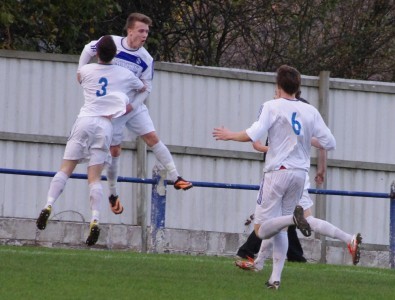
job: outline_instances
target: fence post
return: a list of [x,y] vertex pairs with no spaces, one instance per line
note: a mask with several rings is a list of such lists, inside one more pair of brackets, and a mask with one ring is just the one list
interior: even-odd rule
[[391,185],[390,196],[390,256],[390,266],[392,269],[395,268],[395,181],[393,181]]
[[[329,109],[329,100],[330,78],[330,71],[321,71],[319,74],[319,90],[318,109],[324,120],[329,127],[328,121]],[[316,216],[317,218],[326,220],[327,214],[327,208],[326,210],[327,202],[327,196],[323,194],[316,195]],[[321,242],[321,254],[320,263],[326,263],[326,258],[327,254],[326,247],[326,237],[323,235],[316,234],[316,238],[319,238]],[[324,181],[322,188],[326,189],[326,181]],[[317,162],[317,169],[318,167],[318,160]]]
[[[147,217],[147,207],[146,186],[142,184],[138,184],[136,188],[137,194],[137,224],[141,226],[141,239],[142,245],[141,252],[146,254],[147,250],[147,240],[148,242],[147,225],[148,222]],[[137,141],[137,176],[140,178],[146,178],[147,160],[147,148],[146,144],[142,138],[138,136]]]
[[152,252],[158,252],[158,245],[161,241],[162,237],[158,234],[165,226],[166,199],[166,170],[154,165],[152,178],[158,183],[152,185],[151,211],[151,238]]

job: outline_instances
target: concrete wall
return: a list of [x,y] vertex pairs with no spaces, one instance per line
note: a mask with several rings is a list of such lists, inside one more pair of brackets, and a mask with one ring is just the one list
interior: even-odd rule
[[[148,252],[196,255],[228,256],[233,258],[238,248],[247,238],[248,234],[201,231],[166,228],[157,232],[155,237],[150,235],[148,246]],[[51,221],[45,231],[37,230],[34,219],[0,218],[0,244],[20,246],[31,245],[49,247],[59,247],[86,248],[85,241],[89,232],[87,223],[77,222]],[[101,249],[131,251],[141,252],[141,227],[137,226],[113,224],[102,224],[100,237],[96,245],[91,249]],[[364,247],[361,254],[360,266],[389,268],[389,260],[388,247],[379,247]],[[346,247],[338,242],[327,242],[326,249],[326,262],[331,264],[352,265],[351,257]],[[304,256],[310,262],[315,263],[321,261],[321,240],[311,239],[300,238],[301,243],[304,250]]]

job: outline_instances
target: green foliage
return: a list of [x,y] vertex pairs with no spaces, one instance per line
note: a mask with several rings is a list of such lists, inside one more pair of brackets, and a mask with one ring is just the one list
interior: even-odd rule
[[393,270],[352,266],[342,266],[315,264],[286,263],[282,278],[281,288],[277,291],[265,289],[264,283],[271,274],[271,262],[259,273],[244,271],[235,267],[233,259],[221,257],[160,254],[143,254],[126,251],[53,249],[34,247],[18,247],[0,246],[1,273],[0,298],[17,300],[22,299],[92,299],[96,300],[105,299],[191,299],[316,299],[393,299],[395,274]]
[[88,42],[93,34],[100,36],[103,32],[103,25],[116,17],[120,9],[119,5],[109,0],[70,0],[66,1],[36,0],[11,0],[4,4],[0,20],[3,30],[1,31],[0,48],[36,51],[56,53],[69,53],[71,54],[80,52],[84,44]]
[[186,63],[197,65],[216,66],[247,69],[262,71],[274,71],[282,64],[290,64],[298,68],[304,75],[318,75],[321,70],[330,71],[332,77],[370,80],[395,81],[395,1],[379,0],[295,0],[290,2],[286,0],[138,0],[131,1],[127,0],[71,0],[67,1],[53,0],[8,0],[1,3],[0,22],[0,48],[74,54],[79,54],[85,44],[105,34],[113,34],[124,35],[123,26],[130,12],[143,12],[154,20],[146,47],[156,60]]

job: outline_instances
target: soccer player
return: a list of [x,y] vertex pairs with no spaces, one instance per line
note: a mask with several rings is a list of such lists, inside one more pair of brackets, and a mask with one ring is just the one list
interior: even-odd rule
[[[245,270],[253,270],[258,271],[258,265],[254,265],[254,257],[258,254],[262,244],[262,240],[256,236],[255,231],[253,230],[243,245],[238,248],[237,256],[243,259],[236,260],[235,265]],[[303,263],[307,261],[303,255],[303,250],[301,245],[297,234],[295,225],[290,225],[287,230],[288,241],[287,260],[294,262],[303,262]],[[264,154],[264,162],[265,160],[265,155],[268,150],[268,141],[266,141],[266,145],[261,144],[260,140],[252,143],[253,147],[256,151],[263,152]],[[270,251],[269,255],[272,253]],[[253,221],[253,214],[252,219]]]
[[310,167],[310,152],[313,136],[317,139],[319,147],[329,151],[336,147],[336,141],[330,130],[326,125],[317,109],[310,105],[299,101],[295,96],[300,87],[301,78],[300,74],[296,69],[286,65],[282,65],[277,69],[276,84],[280,98],[267,101],[262,105],[259,117],[248,129],[237,132],[233,132],[223,127],[214,128],[213,137],[217,140],[230,140],[242,142],[258,141],[267,133],[270,147],[267,154],[263,177],[260,187],[255,213],[254,226],[255,232],[260,239],[268,239],[273,237],[273,268],[271,276],[266,283],[267,288],[279,289],[282,272],[288,247],[287,233],[283,229],[294,223],[306,237],[311,235],[311,227],[304,217],[303,208],[297,204],[303,193],[306,175]]
[[129,100],[127,94],[132,89],[138,92],[143,92],[146,87],[143,82],[127,69],[111,64],[116,52],[116,46],[111,36],[107,35],[101,38],[96,45],[98,63],[89,64],[79,69],[80,83],[83,89],[85,101],[74,124],[65,148],[63,159],[60,170],[56,173],[51,182],[48,192],[46,205],[42,210],[36,222],[37,228],[41,230],[45,229],[54,203],[58,199],[77,164],[84,162],[88,162],[87,172],[88,176],[90,208],[92,212],[90,224],[90,233],[86,241],[87,246],[94,245],[98,240],[100,232],[99,226],[100,207],[103,196],[103,188],[101,182],[101,174],[105,164],[110,163],[111,157],[109,151],[112,135],[112,119],[119,117],[130,110]]
[[[303,207],[304,211],[304,216],[310,225],[313,232],[343,241],[346,245],[351,255],[353,264],[355,265],[359,263],[360,255],[360,245],[362,241],[362,237],[360,233],[354,235],[348,234],[327,221],[315,218],[312,216],[311,207],[313,206],[313,202],[309,195],[308,190],[310,186],[309,176],[307,175],[302,197],[299,201],[299,205]],[[255,260],[251,259],[252,256],[246,260],[240,260],[236,261],[236,265],[242,269],[258,271],[262,270],[266,259],[270,257],[272,243],[271,239],[267,240],[263,240],[259,249],[257,258]],[[327,155],[325,150],[319,148],[317,175],[316,173],[315,180],[317,185],[321,185],[325,179]],[[262,145],[257,141],[254,145],[254,149],[262,152],[266,152],[268,148]],[[246,242],[245,244],[244,251],[250,251]],[[290,240],[288,237],[289,245],[292,245]],[[290,261],[289,257],[289,253],[287,253],[288,259]],[[299,100],[304,101],[299,98]]]
[[[128,17],[125,25],[126,37],[112,35],[117,47],[117,54],[113,61],[113,63],[130,70],[146,84],[147,88],[144,93],[137,93],[133,90],[128,94],[132,108],[132,111],[124,116],[113,121],[114,129],[113,139],[111,145],[112,164],[107,170],[107,178],[109,186],[110,194],[109,200],[112,211],[116,214],[122,213],[123,209],[119,199],[117,188],[117,182],[119,165],[119,161],[121,153],[121,143],[123,139],[123,130],[125,126],[130,131],[136,135],[141,137],[151,149],[158,160],[166,169],[170,178],[174,183],[174,188],[185,190],[192,188],[192,183],[185,180],[179,175],[171,154],[166,146],[159,138],[156,132],[148,110],[144,102],[151,91],[152,87],[153,71],[153,59],[146,49],[143,47],[148,37],[149,28],[152,24],[152,20],[148,16],[138,13],[131,13]],[[96,45],[97,41],[92,41],[85,46],[81,54],[79,62],[79,68],[88,63],[92,57],[96,54]]]

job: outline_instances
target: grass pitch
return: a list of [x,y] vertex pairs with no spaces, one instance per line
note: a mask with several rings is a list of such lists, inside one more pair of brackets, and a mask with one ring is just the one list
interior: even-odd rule
[[264,284],[271,272],[270,261],[260,273],[240,270],[234,266],[234,260],[230,258],[164,254],[145,254],[123,251],[97,250],[53,249],[37,247],[0,246],[0,299],[10,299],[14,300],[25,299],[73,299],[112,299],[116,300],[127,299],[205,299],[304,299],[395,299],[395,271],[390,269],[371,268],[355,266],[341,266],[317,264],[286,263],[283,273],[282,282],[279,291],[265,290]]

